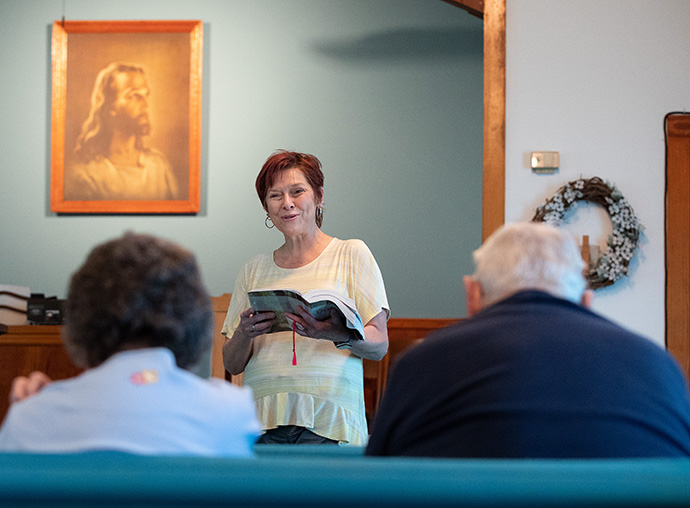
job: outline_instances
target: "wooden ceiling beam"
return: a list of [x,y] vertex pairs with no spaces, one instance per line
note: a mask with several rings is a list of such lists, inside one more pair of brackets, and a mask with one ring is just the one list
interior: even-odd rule
[[481,18],[485,17],[484,16],[484,0],[443,0],[445,2],[458,7],[465,10],[471,14]]

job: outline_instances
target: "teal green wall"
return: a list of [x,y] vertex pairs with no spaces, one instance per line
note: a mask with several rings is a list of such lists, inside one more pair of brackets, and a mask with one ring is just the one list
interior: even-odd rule
[[340,238],[360,237],[370,246],[382,269],[394,317],[456,317],[465,315],[461,276],[471,270],[471,252],[481,241],[482,93],[482,21],[440,0],[65,0],[65,18],[77,20],[152,19],[201,19],[204,23],[202,210],[197,216],[59,216],[50,211],[49,193],[50,171],[51,24],[63,15],[63,0],[3,0],[0,4],[0,119],[0,283],[27,286],[33,291],[64,297],[70,272],[76,269],[92,246],[129,230],[154,233],[184,244],[197,254],[209,291],[215,295],[231,291],[236,274],[243,262],[259,251],[271,251],[282,242],[279,233],[264,229],[264,215],[252,184],[263,161],[278,147],[314,153],[322,160],[326,177],[324,231]]

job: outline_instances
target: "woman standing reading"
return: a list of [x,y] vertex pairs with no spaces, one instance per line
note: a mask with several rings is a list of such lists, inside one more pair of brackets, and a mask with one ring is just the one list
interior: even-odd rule
[[[225,368],[234,375],[244,372],[244,383],[252,388],[258,415],[264,431],[258,443],[345,443],[364,446],[368,435],[364,403],[362,358],[380,360],[388,350],[387,322],[390,312],[381,272],[368,247],[360,239],[340,240],[322,232],[324,178],[319,160],[313,155],[279,150],[266,161],[256,180],[256,191],[267,213],[265,224],[283,233],[284,243],[272,253],[257,255],[244,266],[236,280],[223,331],[226,336],[223,352]],[[336,314],[318,322],[304,309],[288,316],[294,323],[293,331],[269,333],[275,318],[274,312],[255,313],[251,308],[247,294],[252,289],[295,289],[303,293],[317,288],[335,291],[353,300],[364,324],[365,339],[360,341]],[[297,361],[293,363],[293,348]]]

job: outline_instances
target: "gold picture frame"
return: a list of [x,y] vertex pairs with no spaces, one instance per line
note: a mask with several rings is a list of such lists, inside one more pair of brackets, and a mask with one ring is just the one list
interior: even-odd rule
[[135,21],[57,21],[53,23],[52,52],[51,210],[58,213],[77,213],[188,214],[200,211],[200,192],[203,24],[199,20]]

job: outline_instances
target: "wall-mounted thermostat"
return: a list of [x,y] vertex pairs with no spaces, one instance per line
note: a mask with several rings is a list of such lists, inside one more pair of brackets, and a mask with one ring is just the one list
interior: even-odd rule
[[555,151],[543,151],[541,152],[532,152],[530,157],[532,170],[536,173],[554,173],[559,167],[559,152]]

